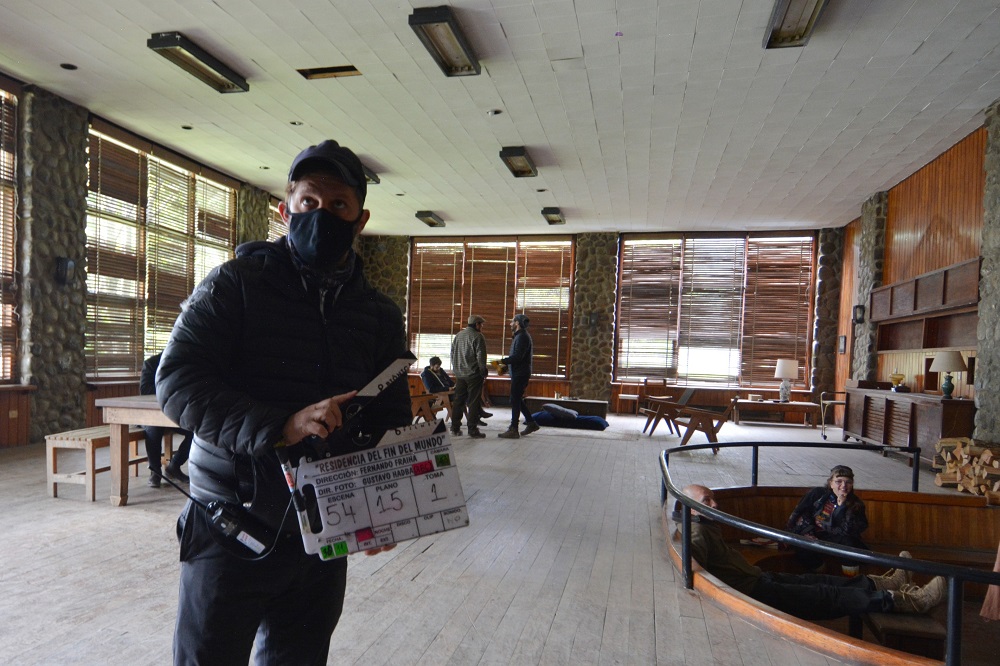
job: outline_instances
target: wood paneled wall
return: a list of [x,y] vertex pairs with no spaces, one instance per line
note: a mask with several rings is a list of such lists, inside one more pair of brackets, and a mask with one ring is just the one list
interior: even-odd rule
[[100,382],[88,383],[86,401],[86,427],[103,425],[102,411],[94,405],[95,399],[139,395],[139,379],[111,382]]
[[[835,390],[843,390],[850,375],[854,335],[854,330],[851,322],[853,305],[856,305],[856,274],[860,259],[860,251],[859,244],[861,224],[860,218],[856,218],[845,227],[843,245],[844,249],[841,282],[841,296],[838,323],[838,336],[846,336],[846,351],[842,354],[838,353],[836,357]],[[828,416],[832,423],[842,426],[844,408],[836,405]]]
[[[925,379],[925,360],[934,356],[934,351],[919,351],[915,352],[892,352],[879,355],[877,373],[878,377],[887,381],[890,374],[897,372],[904,374],[907,378],[902,382],[914,392],[922,392],[926,390],[936,393],[940,393],[940,383],[943,379],[943,373],[933,373],[941,376],[936,381],[936,388],[928,389]],[[969,373],[965,372],[951,374],[954,387],[953,398],[960,398],[973,399],[975,394],[972,384],[968,381]],[[962,354],[967,360],[971,357],[975,357],[975,350],[962,350]]]
[[20,446],[30,443],[31,403],[31,394],[34,390],[33,386],[10,385],[0,387],[0,448]]
[[889,191],[884,272],[884,284],[888,285],[979,256],[983,223],[983,197],[985,182],[984,162],[986,139],[986,128],[980,128]]

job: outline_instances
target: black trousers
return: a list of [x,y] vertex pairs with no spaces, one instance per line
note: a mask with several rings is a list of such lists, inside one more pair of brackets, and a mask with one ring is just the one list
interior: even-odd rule
[[531,413],[523,399],[526,390],[531,376],[512,376],[510,381],[511,419],[510,429],[517,429],[519,424],[520,415],[523,414],[527,423],[532,423],[534,420]]
[[[161,471],[162,442],[164,433],[167,429],[156,426],[143,426],[146,452],[148,460],[148,465],[151,470]],[[177,429],[172,429],[175,434],[183,435],[183,441],[174,451],[169,465],[177,470],[187,461],[194,434],[189,431]]]
[[462,418],[468,405],[468,421],[470,429],[474,431],[478,428],[473,425],[480,421],[482,410],[482,389],[485,377],[477,375],[466,377],[456,377],[456,382],[452,404],[452,420],[451,429],[461,428]]
[[342,612],[346,583],[347,557],[324,562],[304,552],[298,533],[280,535],[273,551],[258,562],[242,559],[217,542],[203,510],[189,502],[177,524],[182,553],[179,599],[173,649],[175,666],[246,666],[256,637],[256,665],[322,666],[327,663],[331,636]]
[[830,619],[869,612],[890,612],[893,607],[890,594],[885,591],[875,591],[874,585],[867,576],[846,577],[817,574],[792,574],[776,572],[764,572],[753,588],[750,596],[768,605],[800,618],[808,620]]

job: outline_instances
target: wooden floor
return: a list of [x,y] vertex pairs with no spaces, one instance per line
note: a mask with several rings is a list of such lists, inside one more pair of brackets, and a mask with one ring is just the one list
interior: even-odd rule
[[[345,612],[332,642],[329,664],[632,664],[815,665],[839,663],[764,633],[683,589],[666,557],[659,515],[659,451],[680,441],[662,432],[651,438],[640,434],[643,419],[611,415],[612,428],[602,433],[545,429],[519,441],[498,440],[504,417],[493,417],[486,440],[456,439],[456,449],[471,522],[470,527],[414,541],[375,557],[351,556]],[[83,486],[63,486],[58,500],[47,497],[42,446],[0,450],[0,619],[0,662],[15,664],[169,664],[179,570],[173,524],[183,500],[175,489],[147,489],[144,478],[133,479],[128,507],[111,508],[109,474],[99,475],[97,504],[83,500]],[[806,448],[761,455],[761,484],[820,485],[834,463],[853,465],[858,487],[871,487],[875,479],[893,479],[889,487],[906,491],[910,473],[903,458]],[[749,483],[749,451],[723,450],[717,457],[706,451],[693,453],[674,468],[681,481],[718,486]],[[769,440],[821,441],[817,428],[726,424],[720,434],[724,441]],[[921,487],[935,492],[930,473],[924,471]]]

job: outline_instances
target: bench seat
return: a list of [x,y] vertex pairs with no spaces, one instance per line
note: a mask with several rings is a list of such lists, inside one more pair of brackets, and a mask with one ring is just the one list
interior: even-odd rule
[[885,647],[941,660],[945,659],[945,646],[947,635],[945,628],[939,621],[928,615],[892,613],[868,613],[861,616],[864,622],[879,643]]
[[[109,465],[98,467],[96,463],[96,449],[110,446],[110,425],[101,425],[46,435],[46,473],[49,495],[54,498],[58,496],[57,483],[81,484],[85,486],[85,492],[91,501],[95,501],[95,474],[111,470]],[[129,464],[133,466],[134,474],[138,476],[140,464],[147,461],[146,456],[138,453],[138,443],[144,441],[143,429],[138,426],[131,426],[129,430]],[[58,468],[58,457],[60,450],[84,450],[84,469],[70,472],[60,472]],[[171,455],[169,437],[164,437],[164,447],[167,458]]]

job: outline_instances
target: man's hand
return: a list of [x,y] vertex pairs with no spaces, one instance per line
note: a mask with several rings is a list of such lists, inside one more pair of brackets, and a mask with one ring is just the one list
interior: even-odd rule
[[309,436],[314,435],[326,440],[330,433],[343,425],[343,416],[340,406],[354,398],[358,391],[351,392],[331,397],[314,404],[310,405],[289,417],[283,428],[283,440],[289,445],[297,444]]

